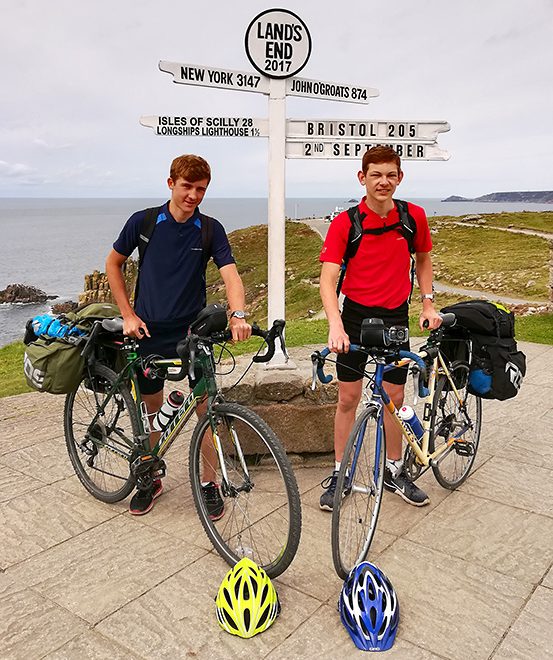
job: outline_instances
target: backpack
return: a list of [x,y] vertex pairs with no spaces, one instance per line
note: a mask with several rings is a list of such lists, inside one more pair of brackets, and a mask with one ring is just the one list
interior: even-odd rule
[[[49,323],[45,315],[35,317],[27,322],[24,340],[26,347],[24,357],[24,375],[29,386],[39,391],[54,394],[66,394],[76,389],[82,380],[85,363],[81,354],[82,346],[86,340],[95,320],[120,316],[119,307],[110,303],[89,303],[72,312],[53,317]],[[97,349],[106,351],[106,362],[113,361],[115,367],[119,354],[116,348]],[[43,332],[37,337],[35,329]]]
[[[153,207],[145,210],[145,215],[142,222],[138,246],[138,268],[134,296],[135,301],[137,301],[139,276],[148,244],[157,224],[157,218],[164,207]],[[203,263],[205,269],[212,255],[211,250],[212,246],[214,218],[201,213],[198,214],[201,222],[201,235]]]
[[440,311],[456,313],[457,325],[467,331],[472,347],[472,352],[470,357],[469,374],[467,390],[474,395],[487,399],[507,400],[517,395],[526,372],[526,357],[523,352],[519,351],[515,339],[515,315],[502,305],[483,300],[473,300],[458,303],[445,307]]
[[363,229],[363,221],[367,214],[359,212],[359,206],[355,206],[347,209],[347,213],[351,222],[346,249],[343,259],[339,278],[336,291],[339,296],[345,275],[348,262],[357,252],[363,235],[367,234],[380,235],[393,230],[398,230],[405,239],[406,239],[411,257],[411,291],[409,297],[410,302],[414,281],[415,264],[413,256],[415,251],[414,244],[414,240],[417,229],[416,222],[409,212],[407,202],[397,199],[393,199],[394,203],[398,212],[399,218],[399,222],[392,225],[369,229]]

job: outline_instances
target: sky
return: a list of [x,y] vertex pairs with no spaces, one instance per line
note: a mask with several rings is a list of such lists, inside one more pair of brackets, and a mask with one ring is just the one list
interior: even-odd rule
[[[295,119],[384,120],[438,120],[450,122],[451,130],[438,136],[438,145],[450,153],[449,161],[405,161],[401,197],[418,198],[458,195],[472,197],[496,191],[553,189],[552,171],[553,137],[553,0],[466,0],[448,3],[441,0],[397,0],[393,2],[348,0],[292,0],[274,5],[253,0],[196,2],[157,0],[97,0],[88,3],[63,0],[0,0],[0,197],[164,197],[170,161],[183,152],[203,155],[212,165],[213,177],[208,195],[216,197],[266,197],[268,190],[268,144],[265,138],[161,137],[139,123],[141,115],[268,117],[268,101],[266,95],[172,83],[172,76],[158,69],[161,60],[255,73],[244,48],[245,31],[256,14],[276,6],[293,11],[307,24],[313,47],[308,63],[298,76],[310,79],[377,88],[381,94],[367,105],[287,96],[286,117]],[[362,191],[356,177],[358,161],[286,159],[286,197],[357,197]]]

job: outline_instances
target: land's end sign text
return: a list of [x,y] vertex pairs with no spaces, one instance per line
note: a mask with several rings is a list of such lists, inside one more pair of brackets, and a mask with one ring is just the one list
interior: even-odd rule
[[283,9],[271,9],[258,14],[252,21],[246,30],[245,39],[246,54],[254,68],[265,76],[272,78],[288,78],[294,76],[307,64],[311,51],[311,37],[305,23],[293,12]]

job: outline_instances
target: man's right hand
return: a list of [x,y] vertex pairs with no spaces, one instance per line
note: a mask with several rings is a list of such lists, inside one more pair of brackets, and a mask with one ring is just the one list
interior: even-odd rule
[[131,315],[133,316],[124,317],[123,322],[123,331],[124,335],[141,339],[145,337],[151,337],[146,324],[135,314]]
[[340,320],[340,323],[335,326],[331,325],[329,326],[328,345],[329,350],[334,353],[347,353],[349,350],[350,342],[349,337],[345,331]]

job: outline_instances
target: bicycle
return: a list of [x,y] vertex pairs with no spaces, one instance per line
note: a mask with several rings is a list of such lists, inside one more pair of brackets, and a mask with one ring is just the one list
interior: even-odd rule
[[[122,319],[110,319],[96,322],[82,352],[86,360],[82,381],[77,389],[66,396],[64,415],[64,432],[70,460],[80,481],[93,496],[102,501],[112,503],[122,500],[135,488],[150,488],[154,479],[165,475],[164,456],[201,402],[207,401],[207,413],[199,419],[193,431],[189,449],[189,476],[195,506],[205,532],[219,554],[232,566],[245,555],[265,569],[269,576],[277,577],[290,565],[298,548],[301,528],[300,498],[294,474],[280,441],[267,424],[253,411],[237,403],[227,402],[217,384],[214,347],[229,340],[232,334],[226,329],[226,315],[223,309],[223,319],[212,323],[214,316],[194,321],[186,339],[177,346],[177,359],[163,359],[158,356],[138,357],[136,340],[122,336]],[[193,373],[198,366],[203,373],[159,438],[154,448],[150,449],[150,426],[146,409],[138,388],[137,370],[143,368],[146,375],[177,381]],[[215,522],[209,516],[201,489],[203,470],[211,470],[218,480],[226,514]],[[253,357],[254,362],[268,362],[274,353],[277,337],[285,354],[283,332],[285,321],[275,321],[271,329],[266,331],[253,324],[252,334],[262,337],[267,345],[267,353]],[[107,353],[115,349],[126,356],[125,365],[119,373],[103,363]]]
[[[368,379],[363,398],[363,409],[356,419],[346,445],[338,476],[333,506],[331,533],[333,561],[336,572],[344,580],[355,565],[366,559],[376,528],[382,498],[386,449],[383,421],[384,407],[388,411],[407,443],[403,458],[407,475],[414,481],[431,468],[440,486],[454,490],[466,480],[474,463],[480,437],[482,409],[481,399],[467,392],[469,359],[449,362],[440,348],[448,329],[455,324],[455,314],[442,314],[442,326],[431,332],[426,342],[417,353],[397,349],[408,338],[408,329],[401,327],[385,329],[381,321],[377,324],[373,318],[362,323],[361,345],[351,345],[350,350],[365,351],[369,357],[368,364],[375,365],[374,373],[363,373]],[[382,386],[384,373],[392,369],[409,365],[415,381],[415,402],[420,397],[424,412],[421,421],[423,434],[420,439],[401,417]],[[323,383],[329,383],[333,376],[325,374],[323,368],[330,351],[326,349],[312,353],[314,389],[317,377]],[[466,354],[470,357],[470,344]]]

